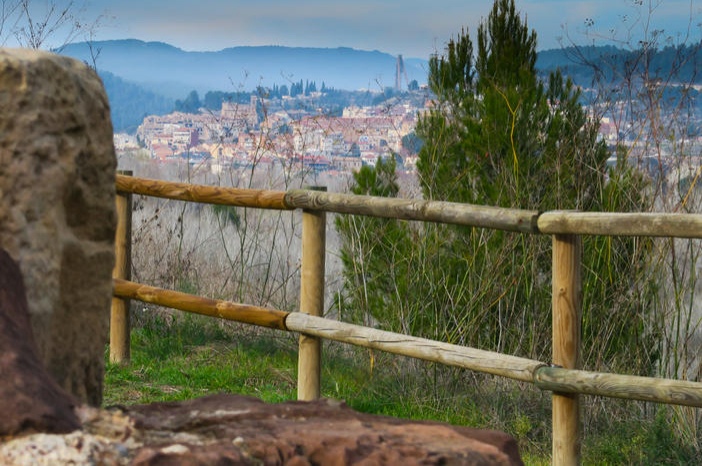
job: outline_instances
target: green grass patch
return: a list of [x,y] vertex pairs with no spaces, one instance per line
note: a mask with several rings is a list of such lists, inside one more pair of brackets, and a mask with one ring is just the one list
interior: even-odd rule
[[127,365],[107,364],[104,405],[137,404],[158,401],[182,400],[209,394],[225,392],[256,396],[266,401],[280,401],[295,398],[295,374],[296,354],[292,345],[279,342],[234,337],[227,329],[213,324],[214,320],[187,315],[171,323],[165,318],[156,319],[146,326],[132,330],[131,363]]
[[[693,444],[685,442],[676,435],[673,421],[671,415],[676,409],[668,406],[659,406],[654,409],[654,415],[642,423],[636,420],[628,419],[615,420],[612,424],[609,434],[601,433],[595,436],[587,443],[583,460],[584,464],[615,465],[625,464],[646,465],[699,465],[702,457],[702,452],[696,450]],[[697,439],[698,446],[702,439]]]
[[[221,392],[255,396],[267,402],[278,402],[296,399],[297,362],[297,340],[294,334],[222,322],[198,316],[162,314],[156,317],[143,318],[132,331],[132,356],[130,365],[107,364],[104,399],[104,406],[183,400]],[[526,465],[550,464],[550,394],[541,392],[533,386],[331,342],[324,342],[321,396],[342,400],[358,411],[409,419],[434,420],[459,425],[502,430],[517,437]],[[647,410],[632,409],[634,403],[609,400],[604,405],[613,407],[607,412],[584,407],[586,428],[583,438],[583,465],[676,464],[698,464],[700,439],[683,442],[673,428],[673,407],[656,407],[652,414],[641,414]]]

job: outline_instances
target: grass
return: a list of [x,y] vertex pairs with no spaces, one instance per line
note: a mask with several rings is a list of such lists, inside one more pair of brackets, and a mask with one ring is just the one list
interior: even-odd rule
[[[267,402],[278,402],[296,399],[297,355],[296,335],[223,322],[198,316],[155,312],[140,315],[132,332],[132,359],[129,365],[106,364],[104,406],[183,400],[221,392],[255,396]],[[353,408],[359,411],[410,419],[427,419],[468,426],[504,430],[517,438],[526,465],[545,465],[550,463],[550,396],[528,385],[512,382],[330,342],[325,342],[323,358],[322,396],[346,401]],[[642,416],[632,408],[633,403],[608,400],[614,407],[612,411],[586,420],[583,450],[583,464],[601,465],[648,464],[698,464],[699,452],[676,437],[669,423],[671,409],[649,405],[656,410],[652,415]],[[592,415],[586,407],[584,416]]]
[[282,341],[274,341],[275,334],[263,339],[256,339],[249,335],[239,338],[233,337],[227,329],[203,318],[187,315],[175,323],[159,316],[146,326],[132,330],[132,362],[127,366],[108,364],[106,370],[104,405],[114,405],[183,400],[215,393],[227,392],[256,396],[270,402],[276,402],[294,398],[296,391],[295,354],[293,345]]

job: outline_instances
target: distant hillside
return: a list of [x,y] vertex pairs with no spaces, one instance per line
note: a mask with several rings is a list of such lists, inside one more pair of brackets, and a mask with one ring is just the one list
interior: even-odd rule
[[[275,84],[285,84],[302,80],[310,80],[333,88],[350,90],[363,89],[379,90],[395,84],[396,56],[376,51],[363,51],[346,48],[296,48],[277,46],[247,47],[234,47],[215,52],[188,52],[164,43],[130,40],[99,41],[91,44],[92,50],[99,52],[96,64],[99,72],[103,70],[171,98],[180,98],[195,89],[202,94],[211,90],[234,91],[240,90],[249,91],[259,86],[271,87]],[[408,59],[404,62],[408,79],[422,83],[426,81],[425,60]],[[91,50],[85,42],[67,45],[60,53],[91,63]]]
[[110,103],[112,123],[116,132],[128,132],[133,133],[146,115],[160,115],[172,112],[174,107],[174,100],[146,89],[136,84],[128,82],[107,71],[100,71],[99,74],[103,82]]
[[536,66],[544,76],[550,71],[560,68],[564,75],[571,77],[576,84],[585,87],[591,87],[596,82],[613,84],[631,77],[642,76],[646,62],[648,65],[648,74],[651,79],[660,79],[664,82],[702,84],[702,44],[698,43],[676,47],[671,46],[649,52],[648,58],[639,50],[625,50],[610,46],[594,46],[572,47],[542,51],[538,54]]
[[[87,42],[67,45],[60,53],[93,64],[91,49],[98,52],[96,63],[98,72],[103,77],[112,107],[113,121],[116,130],[133,130],[147,114],[163,114],[173,110],[175,100],[184,98],[194,89],[203,97],[210,91],[229,93],[254,91],[258,86],[269,88],[308,81],[334,89],[348,91],[363,89],[378,91],[394,86],[397,57],[377,51],[361,51],[348,48],[298,48],[274,46],[228,48],[217,52],[188,52],[164,43],[130,39],[93,42],[89,48]],[[640,51],[628,51],[609,46],[587,46],[539,51],[536,66],[543,78],[558,67],[577,84],[586,88],[593,87],[594,82],[615,84],[633,70],[640,75],[644,61]],[[652,52],[648,58],[650,74],[667,82],[672,69],[677,70],[673,82],[702,83],[702,44],[667,48]],[[424,84],[427,79],[427,59],[405,58],[404,62],[408,80]],[[345,102],[335,104],[342,108]]]

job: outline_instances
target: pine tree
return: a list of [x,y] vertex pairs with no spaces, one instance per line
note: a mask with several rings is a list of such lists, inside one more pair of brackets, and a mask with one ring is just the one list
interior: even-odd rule
[[[409,232],[407,224],[397,220],[348,215],[337,217],[336,226],[342,241],[341,258],[344,269],[345,288],[343,304],[339,310],[343,314],[343,318],[368,325],[379,325],[390,330],[400,330],[403,325],[397,313],[395,314],[397,290],[411,286],[408,280],[406,263],[402,258],[406,255],[404,251],[409,245]],[[394,158],[379,159],[374,167],[364,166],[354,174],[354,185],[351,190],[352,194],[388,197],[397,197],[399,190],[396,177]]]
[[[430,58],[429,84],[436,97],[433,109],[421,117],[416,134],[423,141],[417,166],[424,197],[431,199],[538,210],[569,209],[611,211],[636,209],[643,181],[629,166],[621,165],[614,171],[606,171],[607,147],[597,139],[597,125],[588,119],[575,86],[558,72],[542,83],[536,75],[536,36],[516,12],[513,0],[497,0],[487,20],[478,28],[477,54],[466,30],[447,44],[445,55]],[[389,329],[476,347],[549,360],[550,296],[551,249],[549,237],[424,223],[410,228],[395,221],[346,219],[336,222],[344,245],[342,251],[349,306],[365,319]],[[613,242],[606,238],[586,238],[584,280],[586,313],[583,324],[585,346],[598,349],[597,354],[626,365],[636,360],[635,349],[641,342],[646,292],[632,295],[627,280],[616,279],[638,273],[639,255],[647,243],[628,240]],[[356,174],[354,193],[394,196],[397,190],[379,189],[381,179],[394,179],[394,167],[379,165]],[[611,312],[609,303],[618,302],[617,313]]]
[[592,209],[593,190],[602,186],[608,154],[605,145],[596,139],[597,126],[588,120],[579,103],[580,96],[571,81],[554,72],[546,84],[539,81],[536,71],[536,34],[516,12],[513,0],[497,0],[486,22],[479,26],[477,55],[473,53],[473,42],[465,30],[457,38],[449,42],[445,56],[430,59],[429,85],[437,97],[437,108],[421,119],[417,133],[425,142],[418,161],[421,182],[427,198],[534,209],[570,208]]
[[175,110],[186,113],[198,113],[201,105],[197,91],[193,90],[188,95],[184,101],[176,100],[175,105]]
[[[643,183],[628,167],[620,167],[616,182],[607,182],[607,148],[597,137],[597,124],[589,120],[579,101],[579,91],[558,72],[552,73],[544,84],[535,73],[537,35],[519,15],[512,0],[496,0],[488,18],[477,29],[477,54],[466,30],[447,44],[445,55],[431,57],[429,67],[429,86],[436,96],[434,109],[420,118],[416,133],[423,141],[417,166],[425,198],[536,210],[569,209],[610,211],[636,209],[628,196],[620,196],[621,192],[639,192]],[[445,272],[446,289],[458,291],[458,283],[478,291],[483,297],[480,303],[467,302],[439,312],[446,320],[459,308],[478,331],[468,337],[473,345],[545,358],[547,348],[542,335],[549,332],[550,294],[550,248],[547,238],[474,229],[442,228],[443,245],[436,251]],[[632,240],[614,244],[605,238],[590,239],[585,250],[585,289],[597,290],[585,296],[585,305],[590,305],[596,297],[598,308],[585,319],[584,328],[586,343],[594,343],[610,316],[605,303],[614,296],[628,293],[626,281],[604,282],[602,277],[623,276],[635,272],[636,257],[640,250]],[[637,330],[627,336],[622,333],[606,342],[611,347],[610,356],[640,336]],[[622,312],[631,313],[631,329],[643,326],[639,302],[622,303]]]

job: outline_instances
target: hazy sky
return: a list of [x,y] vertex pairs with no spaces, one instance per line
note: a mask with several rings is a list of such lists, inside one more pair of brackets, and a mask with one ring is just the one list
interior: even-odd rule
[[[218,50],[228,47],[248,45],[269,45],[331,47],[345,46],[365,50],[375,50],[412,57],[426,58],[433,52],[443,50],[447,40],[465,27],[473,34],[481,20],[487,16],[493,2],[488,0],[196,0],[87,0],[86,18],[103,12],[107,18],[97,32],[95,39],[135,38],[150,41],[163,41],[187,50]],[[633,36],[635,44],[646,31],[663,30],[663,37],[678,43],[688,32],[692,40],[699,41],[702,36],[702,0],[516,0],[517,7],[527,18],[529,26],[537,31],[540,49],[559,48],[559,40],[581,44],[614,36],[621,41]]]

